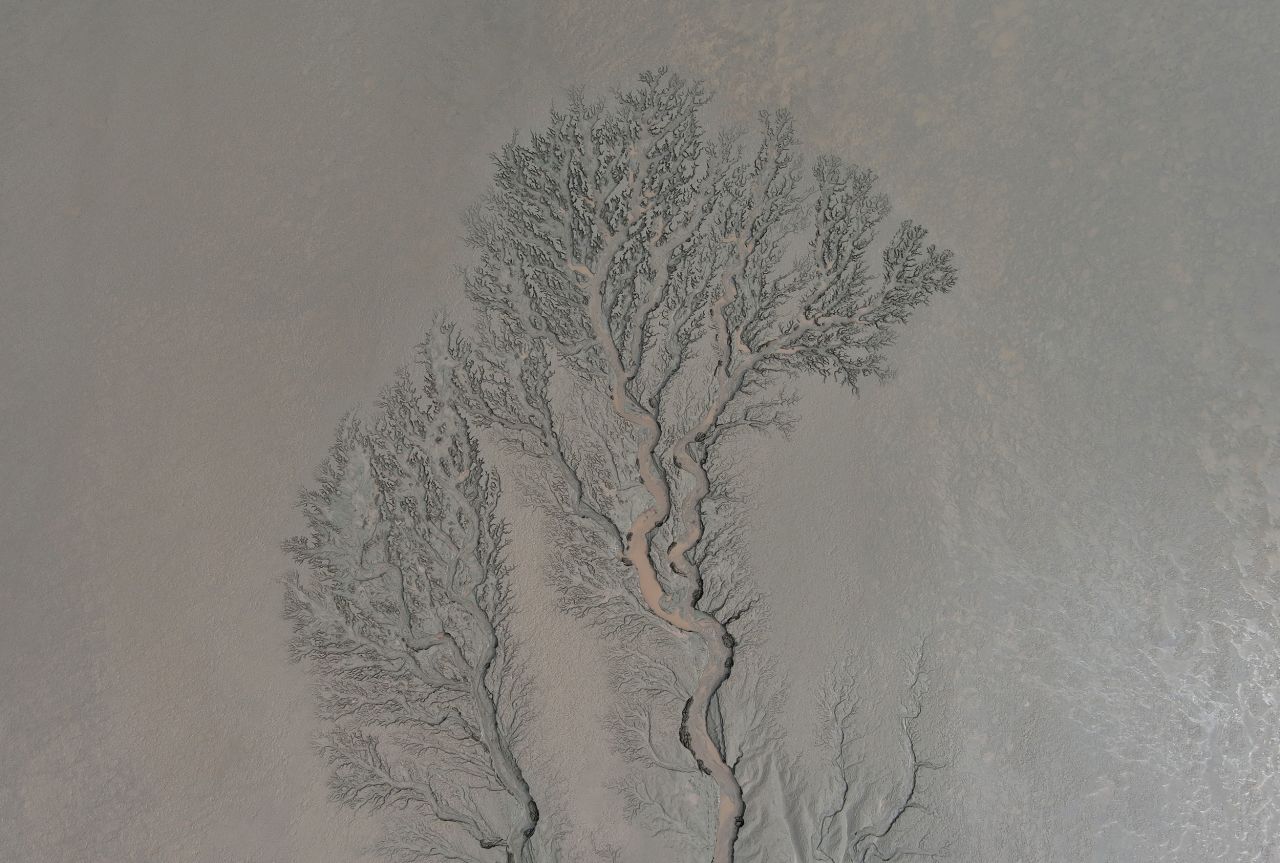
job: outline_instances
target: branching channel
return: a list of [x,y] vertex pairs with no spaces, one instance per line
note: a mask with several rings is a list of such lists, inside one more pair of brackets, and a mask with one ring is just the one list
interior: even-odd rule
[[[904,220],[878,245],[875,237],[890,208],[872,173],[829,155],[803,165],[791,117],[784,111],[761,113],[758,133],[707,133],[700,118],[709,98],[703,87],[660,70],[642,75],[636,88],[596,102],[575,91],[546,127],[494,154],[494,188],[467,216],[467,239],[476,254],[464,282],[476,315],[472,327],[437,321],[423,345],[423,385],[405,374],[388,392],[376,423],[347,422],[316,490],[303,499],[312,534],[290,545],[310,574],[294,580],[288,608],[297,628],[296,651],[314,664],[333,731],[326,746],[337,798],[357,806],[423,810],[455,841],[522,860],[540,817],[516,757],[529,694],[513,658],[497,482],[480,459],[478,438],[515,459],[527,499],[541,508],[553,553],[553,582],[566,612],[590,622],[608,642],[619,704],[605,721],[621,756],[651,772],[623,789],[631,812],[645,812],[654,831],[688,836],[688,854],[730,863],[749,815],[740,772],[748,727],[725,711],[731,676],[769,703],[755,679],[767,662],[739,662],[743,635],[758,631],[763,602],[746,572],[737,507],[742,435],[790,430],[797,395],[790,381],[803,373],[833,379],[854,392],[862,379],[887,375],[886,348],[912,311],[956,282],[951,253],[926,244],[924,228]],[[852,840],[847,860],[875,860],[876,836]],[[710,791],[706,813],[686,802]],[[811,848],[821,860],[834,839]]]
[[303,570],[290,575],[285,609],[294,626],[293,656],[309,663],[317,681],[321,717],[329,723],[321,749],[331,768],[331,789],[335,800],[360,809],[389,809],[426,818],[402,818],[383,847],[396,861],[493,859],[481,852],[497,849],[508,861],[520,861],[541,817],[516,756],[529,715],[529,684],[518,663],[508,619],[512,610],[503,551],[507,528],[494,514],[501,487],[485,467],[467,424],[428,367],[423,387],[406,371],[385,392],[375,421],[347,418],[313,488],[300,499],[311,532],[286,544]]

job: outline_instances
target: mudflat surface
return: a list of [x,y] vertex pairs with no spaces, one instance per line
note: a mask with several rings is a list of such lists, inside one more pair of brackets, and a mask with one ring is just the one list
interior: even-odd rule
[[[900,659],[925,638],[932,661],[929,726],[948,751],[936,809],[954,859],[979,861],[1280,861],[1280,584],[1280,296],[1277,249],[1280,9],[1270,3],[992,3],[142,3],[0,4],[0,858],[38,861],[352,861],[374,840],[374,824],[328,802],[306,675],[286,660],[279,540],[301,529],[291,505],[348,408],[374,400],[438,308],[461,305],[462,211],[488,187],[492,153],[518,129],[536,127],[567,88],[630,86],[639,70],[664,64],[712,88],[717,122],[750,124],[761,107],[789,107],[804,145],[875,168],[899,215],[917,217],[958,256],[960,284],[919,314],[891,351],[897,378],[852,400],[832,386],[807,384],[795,435],[754,451],[749,551],[771,607],[769,650],[789,693],[777,714],[800,747],[810,740],[825,670],[852,656],[871,703],[893,704],[904,678]],[[609,689],[593,634],[556,611],[534,522],[518,520],[517,563],[529,649],[537,658],[538,748],[566,781],[564,802],[580,829],[624,846],[623,859],[654,859],[611,786],[623,768],[600,731]]]

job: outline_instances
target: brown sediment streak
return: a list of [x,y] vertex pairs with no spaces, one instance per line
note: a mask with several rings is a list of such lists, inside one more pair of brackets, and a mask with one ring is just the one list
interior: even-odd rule
[[745,809],[741,784],[712,739],[708,727],[708,718],[711,702],[730,675],[733,663],[734,640],[722,623],[713,616],[694,608],[702,592],[702,579],[698,566],[688,559],[688,553],[702,539],[704,528],[701,507],[710,492],[710,480],[702,460],[693,454],[692,447],[710,431],[741,384],[747,365],[731,376],[728,363],[738,347],[732,343],[724,311],[736,296],[736,281],[726,277],[723,291],[710,308],[720,360],[716,369],[717,388],[713,402],[697,424],[682,437],[675,449],[674,457],[676,465],[694,478],[694,486],[682,501],[679,510],[679,522],[685,526],[684,532],[668,550],[667,559],[672,569],[690,581],[688,608],[697,617],[698,629],[708,650],[707,660],[691,698],[685,718],[690,749],[700,765],[716,783],[719,795],[712,863],[731,863],[739,830],[743,824]]
[[[674,465],[693,479],[693,486],[674,511],[670,484],[655,453],[663,432],[655,411],[646,410],[628,392],[629,374],[602,307],[608,265],[626,233],[622,232],[598,257],[599,274],[571,258],[567,262],[570,271],[583,279],[588,321],[608,367],[611,405],[615,413],[641,433],[635,460],[642,483],[653,503],[636,517],[623,539],[622,559],[635,570],[642,599],[652,614],[681,632],[699,635],[708,653],[682,720],[681,737],[702,770],[716,782],[719,796],[712,862],[731,863],[745,809],[741,785],[711,736],[707,723],[710,706],[733,667],[734,640],[720,620],[696,607],[703,589],[699,567],[687,557],[705,535],[701,508],[710,493],[710,480],[701,458],[694,454],[694,445],[705,441],[749,373],[764,356],[787,351],[805,333],[854,322],[857,318],[803,320],[795,330],[750,349],[728,325],[724,310],[736,299],[738,286],[733,274],[723,274],[723,289],[709,309],[714,325],[718,361],[712,405],[674,447]],[[673,571],[688,580],[690,588],[682,601],[676,601],[662,586],[651,555],[651,535],[674,515],[680,533],[667,551],[666,560]],[[737,246],[739,255],[750,254],[754,243],[746,237],[729,237],[724,240]],[[626,224],[635,224],[640,214],[634,206]],[[635,355],[637,346],[634,334],[627,354]],[[739,361],[736,369],[730,369],[734,358]]]
[[[666,553],[670,568],[690,581],[691,590],[684,609],[708,648],[708,657],[683,717],[688,746],[702,768],[717,784],[719,795],[712,863],[731,863],[738,834],[744,822],[745,806],[741,784],[710,736],[707,723],[711,702],[732,673],[735,639],[718,619],[694,607],[703,591],[700,567],[687,556],[702,539],[705,528],[701,509],[710,492],[710,481],[703,459],[693,453],[693,446],[708,439],[729,403],[740,390],[747,375],[769,352],[785,347],[810,330],[826,331],[833,327],[862,322],[858,315],[820,320],[806,319],[787,337],[751,350],[742,340],[739,331],[730,331],[724,311],[737,296],[737,282],[733,276],[725,275],[721,294],[709,309],[715,328],[716,348],[719,358],[715,374],[716,385],[712,402],[697,424],[687,431],[673,449],[675,465],[693,478],[693,486],[676,511],[676,521],[685,528]],[[749,242],[740,242],[739,254],[749,254],[752,247]],[[739,360],[736,370],[730,367],[734,358]]]
[[[708,727],[708,712],[712,699],[729,676],[733,662],[733,638],[716,618],[695,607],[702,586],[699,572],[687,559],[687,552],[700,540],[703,530],[700,507],[710,490],[706,471],[691,451],[692,444],[714,425],[745,373],[745,368],[730,380],[727,365],[732,346],[722,312],[736,294],[731,282],[712,308],[722,360],[717,372],[719,383],[716,400],[695,428],[683,438],[676,453],[677,466],[695,476],[695,487],[680,506],[681,520],[689,525],[679,541],[667,555],[677,572],[689,579],[692,589],[683,603],[675,603],[662,587],[650,555],[651,534],[673,514],[670,487],[654,454],[662,433],[657,417],[637,404],[627,391],[627,375],[602,310],[601,279],[587,289],[588,316],[610,370],[611,400],[614,412],[642,432],[637,452],[637,465],[643,485],[654,503],[634,520],[625,539],[623,559],[636,570],[641,597],[652,613],[680,631],[700,636],[709,653],[682,720],[682,738],[699,766],[716,783],[719,797],[712,863],[730,863],[745,809],[741,786],[713,740]],[[584,267],[573,268],[589,279],[593,275]]]
[[[668,608],[669,600],[662,587],[649,555],[650,534],[669,516],[671,509],[670,496],[665,477],[655,458],[655,451],[661,435],[661,428],[655,416],[641,408],[627,392],[625,371],[618,351],[603,315],[601,290],[597,284],[588,288],[588,314],[595,336],[603,351],[610,370],[611,402],[614,412],[643,433],[637,452],[637,465],[643,485],[654,503],[634,520],[624,540],[623,557],[637,572],[641,595],[648,608],[661,619],[685,633],[695,631],[693,621],[678,608]],[[585,267],[574,267],[576,272],[592,275]]]

